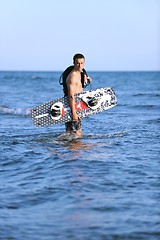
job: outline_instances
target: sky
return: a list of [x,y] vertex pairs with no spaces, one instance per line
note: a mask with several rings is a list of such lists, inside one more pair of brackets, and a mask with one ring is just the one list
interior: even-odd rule
[[94,71],[160,71],[160,0],[82,0],[78,1],[72,0],[0,0],[0,70],[41,71],[63,71],[67,66],[72,64],[73,55],[77,53],[81,53],[85,56],[86,62],[85,66],[87,70]]

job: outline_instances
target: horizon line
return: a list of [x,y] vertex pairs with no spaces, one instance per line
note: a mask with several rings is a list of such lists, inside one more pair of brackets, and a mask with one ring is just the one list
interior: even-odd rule
[[[89,72],[160,72],[160,68],[158,71],[158,69],[156,70],[86,70]],[[66,69],[62,70],[10,70],[12,69],[8,70],[1,70],[0,68],[0,72],[62,72]]]

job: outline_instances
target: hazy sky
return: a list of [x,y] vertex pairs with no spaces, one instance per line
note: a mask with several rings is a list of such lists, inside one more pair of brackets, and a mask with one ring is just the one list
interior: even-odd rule
[[78,1],[72,0],[0,0],[0,70],[30,70],[47,71],[62,70],[72,63],[72,58],[74,54],[79,52],[85,55],[86,59],[86,69],[91,70],[104,70],[108,71],[129,70],[160,70],[160,0],[82,0]]

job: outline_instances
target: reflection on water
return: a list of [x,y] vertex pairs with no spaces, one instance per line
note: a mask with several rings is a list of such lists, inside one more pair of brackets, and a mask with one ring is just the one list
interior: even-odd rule
[[94,144],[89,144],[82,142],[82,139],[76,139],[78,140],[67,141],[69,142],[64,142],[64,145],[66,148],[67,146],[69,150],[74,151],[83,151],[88,150],[92,147],[93,147]]
[[48,152],[56,156],[56,160],[76,160],[81,159],[81,157],[96,145],[98,144],[86,142],[86,140],[82,138],[77,138],[75,135],[71,134],[65,133],[60,135],[46,148],[50,151]]
[[65,133],[61,134],[61,135],[57,137],[56,141],[61,144],[65,147],[68,147],[69,150],[74,151],[79,151],[84,150],[82,151],[90,149],[95,144],[91,144],[85,143],[82,141],[84,140],[76,136],[76,134],[72,133]]

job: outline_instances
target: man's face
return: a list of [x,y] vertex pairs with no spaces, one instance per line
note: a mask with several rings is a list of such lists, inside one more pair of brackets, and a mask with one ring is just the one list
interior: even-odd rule
[[76,70],[81,71],[82,71],[82,70],[84,67],[85,62],[84,58],[76,58],[75,61],[74,65]]

